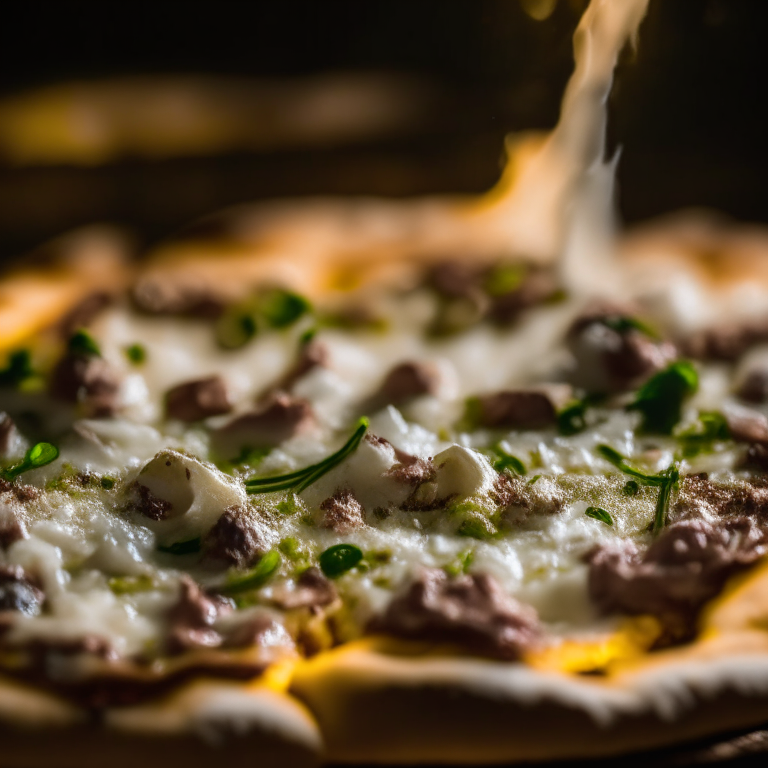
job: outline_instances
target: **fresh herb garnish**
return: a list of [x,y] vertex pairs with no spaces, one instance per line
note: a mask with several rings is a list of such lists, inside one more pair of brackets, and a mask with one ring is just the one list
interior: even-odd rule
[[641,426],[643,431],[670,435],[674,427],[680,420],[683,401],[698,390],[698,374],[694,366],[689,361],[679,360],[652,377],[638,390],[635,400],[627,408],[641,413],[643,418]]
[[620,334],[624,334],[632,330],[638,331],[652,339],[658,339],[659,335],[654,329],[642,321],[634,317],[621,315],[610,315],[603,318],[601,321],[604,325]]
[[490,296],[497,297],[503,296],[517,290],[522,284],[529,271],[528,267],[523,264],[502,264],[496,266],[489,272],[484,281],[484,287],[486,291]]
[[455,561],[452,563],[444,567],[443,570],[450,576],[457,576],[468,572],[474,560],[474,551],[470,548],[459,553]]
[[190,554],[195,554],[201,552],[202,542],[201,536],[192,539],[175,542],[169,545],[157,545],[158,552],[180,556]]
[[493,457],[492,466],[497,472],[501,473],[509,469],[514,473],[521,476],[526,474],[526,469],[523,462],[503,449],[500,444],[497,444],[490,449]]
[[557,414],[558,429],[561,435],[568,436],[574,435],[582,431],[586,428],[585,413],[586,415],[587,403],[583,400],[577,400],[568,405]]
[[0,478],[10,482],[23,473],[49,464],[59,457],[59,450],[53,445],[49,443],[42,442],[36,444],[29,449],[22,460],[17,464],[0,471]]
[[29,350],[23,349],[12,352],[9,357],[6,366],[0,370],[0,387],[15,387],[34,374],[31,364],[31,356]]
[[143,345],[136,343],[125,348],[125,353],[128,360],[135,365],[139,365],[145,362],[147,356],[146,349]]
[[533,485],[543,476],[540,474],[536,474],[529,480],[527,484],[532,486]]
[[352,436],[340,449],[322,461],[318,463],[297,471],[271,477],[251,479],[245,482],[246,491],[250,494],[259,494],[285,490],[289,490],[295,493],[300,493],[319,479],[328,472],[339,464],[356,450],[367,430],[369,425],[368,419],[364,417],[359,420],[358,425]]
[[69,352],[76,355],[101,357],[101,352],[99,346],[87,330],[83,329],[79,329],[73,333],[68,342],[68,348]]
[[605,509],[594,506],[590,506],[585,511],[585,515],[610,526],[613,526],[613,520],[610,514]]
[[607,445],[599,445],[596,450],[602,457],[622,471],[636,479],[641,484],[658,487],[659,491],[652,530],[655,535],[666,525],[671,492],[679,480],[679,470],[674,464],[657,474],[646,473],[631,466],[622,455]]
[[269,292],[262,297],[260,303],[260,311],[265,320],[270,327],[278,329],[290,326],[311,309],[309,301],[303,297],[293,292],[280,289],[276,289]]
[[236,306],[226,311],[218,320],[215,327],[216,339],[224,349],[237,349],[248,343],[256,334],[258,329],[257,322],[252,311],[245,307]]
[[253,590],[262,586],[272,576],[279,566],[281,559],[278,550],[271,550],[262,557],[254,568],[249,572],[243,575],[235,577],[228,581],[219,591],[223,594],[228,595],[232,595]]
[[633,480],[628,480],[622,489],[622,494],[629,497],[635,496],[639,491],[639,485],[637,481]]
[[113,577],[108,580],[108,585],[112,592],[117,595],[130,594],[146,591],[154,588],[155,584],[151,576],[144,574],[137,576],[133,576]]
[[112,490],[117,482],[114,479],[108,476],[102,476],[99,481],[101,487],[105,490]]
[[339,544],[330,547],[321,553],[319,557],[319,564],[322,571],[327,578],[337,578],[353,568],[363,559],[363,553],[361,549],[351,544]]
[[713,443],[730,439],[731,435],[725,417],[720,412],[700,412],[697,423],[676,436],[680,444],[682,456],[686,458],[692,458],[702,452],[712,450]]

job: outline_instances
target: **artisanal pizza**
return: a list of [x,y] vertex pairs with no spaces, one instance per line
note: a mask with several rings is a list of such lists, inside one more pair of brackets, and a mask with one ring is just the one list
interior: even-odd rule
[[598,105],[621,43],[641,18],[643,2],[592,4],[577,38],[577,71],[555,134],[520,140],[500,189],[481,200],[328,200],[264,204],[215,217],[136,262],[124,235],[101,228],[75,233],[0,281],[0,725],[3,763],[17,766],[156,765],[169,760],[194,766],[248,755],[268,763],[476,763],[621,754],[756,725],[768,719],[768,273],[768,234],[690,217],[661,222],[624,238],[606,260],[606,230],[596,225],[606,169],[590,167],[582,139],[600,124]]

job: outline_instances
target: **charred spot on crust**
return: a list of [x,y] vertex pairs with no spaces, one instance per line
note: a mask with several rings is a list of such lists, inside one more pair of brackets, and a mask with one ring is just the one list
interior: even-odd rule
[[219,375],[182,383],[170,389],[166,394],[166,412],[168,417],[187,422],[199,421],[209,417],[224,414],[230,411],[232,407],[225,382]]
[[534,610],[519,603],[503,591],[494,578],[486,574],[463,575],[451,578],[444,571],[436,569],[423,569],[420,573],[389,605],[385,612],[371,623],[369,630],[414,639],[458,643],[479,654],[510,660],[517,660],[525,650],[537,644],[541,635],[541,629]]
[[347,489],[340,489],[332,496],[324,500],[320,506],[320,527],[328,528],[338,533],[347,533],[364,525],[364,509],[351,490]]
[[203,548],[209,558],[241,567],[245,567],[254,563],[267,551],[268,547],[264,539],[259,525],[246,508],[237,506],[227,508],[205,537],[203,543]]

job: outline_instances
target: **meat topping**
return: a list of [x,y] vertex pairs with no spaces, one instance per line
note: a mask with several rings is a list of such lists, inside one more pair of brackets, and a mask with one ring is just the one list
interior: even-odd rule
[[40,491],[33,486],[10,481],[0,478],[0,494],[9,493],[19,502],[23,504],[38,498]]
[[740,409],[736,411],[727,411],[725,415],[728,429],[732,438],[738,442],[757,443],[768,443],[768,418],[759,412],[746,409]]
[[588,582],[591,597],[603,612],[634,614],[650,613],[677,624],[689,625],[700,608],[720,591],[730,576],[754,563],[768,552],[768,538],[751,517],[738,516],[722,519],[714,525],[702,519],[689,519],[675,523],[666,529],[645,553],[641,554],[634,543],[628,542],[619,547],[602,547],[591,555]]
[[329,355],[327,346],[320,341],[314,339],[301,346],[298,358],[293,366],[278,384],[276,388],[279,390],[290,391],[295,384],[302,378],[314,369],[327,366],[329,361]]
[[149,314],[166,315],[175,315],[207,319],[216,319],[223,313],[225,304],[223,300],[211,291],[210,287],[196,284],[174,284],[167,281],[151,279],[145,279],[133,287],[132,296],[135,306],[140,310]]
[[294,588],[290,590],[284,588],[276,589],[272,597],[272,602],[279,607],[286,610],[301,608],[308,608],[312,609],[319,608],[329,605],[337,599],[338,594],[332,582],[323,575],[319,568],[313,566],[304,571],[297,580]]
[[198,585],[187,575],[181,577],[179,598],[168,614],[169,630],[167,644],[169,653],[179,653],[197,647],[216,647],[222,643],[222,637],[212,626],[220,614],[229,610],[232,606],[222,599],[215,599],[205,594]]
[[384,614],[372,622],[370,631],[380,631],[403,637],[430,641],[459,643],[480,654],[510,660],[517,660],[525,650],[537,644],[541,631],[537,616],[532,608],[522,605],[504,592],[492,576],[485,574],[464,575],[452,578],[440,569],[423,569],[401,594],[393,599]]
[[44,593],[20,566],[7,566],[0,566],[0,611],[12,611],[21,613],[28,616],[36,616],[41,612],[45,597]]
[[321,517],[320,522],[321,527],[331,529],[337,533],[345,534],[364,525],[364,509],[350,489],[340,489],[332,496],[324,500],[320,506]]
[[704,360],[716,360],[730,362],[737,360],[751,347],[759,343],[768,341],[768,321],[751,321],[741,324],[724,324],[720,326],[699,331],[684,340],[682,344],[682,351],[686,356]]
[[761,482],[740,483],[736,482],[728,484],[716,483],[701,475],[690,475],[681,478],[679,494],[672,511],[673,519],[680,519],[710,517],[721,517],[731,515],[745,515],[753,517],[761,522],[768,522],[768,484]]
[[234,419],[213,433],[213,442],[218,451],[227,456],[235,456],[244,448],[273,447],[296,435],[302,434],[312,428],[316,421],[310,403],[305,400],[293,397],[283,392],[277,392],[270,396],[258,409]]
[[223,414],[229,412],[232,407],[224,380],[219,376],[213,376],[208,378],[191,381],[177,385],[166,393],[166,409],[168,417],[187,422],[198,421],[209,417]]
[[768,369],[764,368],[757,368],[748,372],[737,391],[738,397],[748,402],[756,404],[765,403],[768,399]]
[[59,362],[53,370],[50,385],[50,396],[62,401],[82,404],[88,416],[97,417],[109,417],[115,414],[119,405],[119,379],[107,361],[100,357],[75,353],[67,353]]
[[135,504],[137,510],[143,515],[151,520],[158,521],[166,519],[169,515],[172,509],[172,503],[153,494],[148,487],[137,482],[134,486],[138,496],[138,500]]
[[234,506],[226,509],[204,539],[203,547],[208,557],[241,567],[246,567],[257,561],[268,549],[261,527],[255,518],[246,508]]
[[494,297],[488,315],[494,321],[501,324],[508,324],[515,321],[523,312],[544,302],[556,295],[559,287],[554,275],[550,270],[530,269],[517,288]]
[[504,391],[476,398],[477,407],[475,416],[480,426],[492,428],[527,429],[539,429],[555,425],[557,421],[557,412],[570,397],[571,389],[566,385],[551,385],[539,389]]
[[440,379],[437,369],[429,363],[417,362],[405,362],[396,366],[388,373],[376,394],[371,399],[371,407],[382,407],[389,404],[397,405],[419,396],[429,394],[436,394]]
[[97,291],[85,297],[67,312],[57,323],[57,328],[60,334],[64,339],[68,339],[78,329],[88,326],[99,314],[112,304],[114,298],[111,294],[101,291]]
[[293,647],[293,641],[285,628],[271,617],[263,614],[259,614],[239,624],[225,636],[222,646],[226,648],[240,648],[253,646],[270,647],[278,646],[285,647]]
[[507,474],[500,474],[497,480],[494,492],[494,499],[501,509],[499,520],[502,527],[507,528],[515,527],[531,514],[539,514],[550,515],[560,512],[565,506],[565,495],[562,489],[549,479],[543,478],[531,486],[525,478],[513,477]]
[[591,392],[619,392],[633,389],[669,364],[676,356],[675,346],[668,342],[655,340],[637,327],[622,314],[615,314],[610,311],[595,310],[577,319],[572,325],[566,339],[574,360],[572,379],[574,384]]

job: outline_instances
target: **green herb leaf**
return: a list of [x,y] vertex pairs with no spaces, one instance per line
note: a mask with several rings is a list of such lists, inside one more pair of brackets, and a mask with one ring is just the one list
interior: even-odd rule
[[277,329],[284,328],[295,323],[298,319],[311,310],[311,306],[307,299],[295,293],[286,290],[276,289],[264,295],[260,302],[260,311],[268,325]]
[[114,594],[120,595],[125,594],[133,594],[146,591],[153,589],[155,585],[151,576],[144,574],[137,576],[113,577],[108,580],[108,585]]
[[49,464],[59,457],[59,452],[56,447],[49,443],[42,442],[34,445],[27,451],[22,461],[15,465],[0,471],[0,477],[8,481],[12,481],[17,477],[23,473]]
[[237,305],[227,309],[218,319],[215,326],[215,334],[218,342],[224,349],[236,349],[243,346],[253,339],[259,329],[257,323],[252,306]]
[[530,485],[534,485],[542,476],[541,474],[536,474],[529,480],[527,484]]
[[565,436],[569,436],[574,435],[582,431],[586,428],[585,413],[586,415],[587,403],[584,401],[575,401],[561,410],[557,416],[558,429],[560,433]]
[[135,365],[139,365],[145,362],[147,355],[145,347],[141,344],[135,343],[125,348],[125,353],[128,360]]
[[31,377],[34,373],[31,363],[31,356],[29,350],[23,349],[12,352],[4,369],[0,369],[0,387],[16,387],[26,379]]
[[657,535],[668,522],[668,512],[671,495],[673,489],[678,484],[679,478],[679,470],[674,465],[665,470],[660,474],[666,477],[666,481],[660,488],[656,506],[652,532]]
[[339,544],[330,547],[320,554],[319,559],[319,564],[322,571],[328,578],[337,578],[355,567],[363,558],[363,552],[356,546],[349,544]]
[[459,553],[459,554],[454,562],[444,567],[444,571],[450,576],[457,576],[468,572],[474,560],[474,551],[469,549]]
[[641,413],[643,418],[641,429],[646,432],[670,434],[681,417],[682,404],[686,398],[695,393],[698,387],[698,374],[694,366],[689,361],[679,360],[647,381],[639,390],[634,401],[627,408]]
[[652,339],[659,339],[659,334],[644,322],[634,317],[621,315],[611,315],[600,320],[603,324],[620,334],[624,334],[632,330],[638,331]]
[[604,509],[599,507],[591,506],[585,510],[585,515],[610,526],[613,526],[613,520],[610,514]]
[[156,551],[179,556],[190,554],[195,554],[201,552],[202,542],[201,536],[192,539],[175,542],[169,545],[158,545]]
[[484,282],[484,287],[486,291],[490,296],[497,297],[508,294],[520,288],[530,269],[524,264],[501,264],[494,267],[488,274]]
[[246,491],[250,494],[259,494],[285,490],[290,490],[297,494],[303,491],[344,460],[356,450],[368,429],[369,423],[367,418],[363,417],[359,421],[356,430],[346,443],[336,452],[320,462],[298,471],[271,477],[250,479],[245,483]]
[[526,474],[526,470],[525,466],[521,460],[505,451],[498,443],[490,449],[495,458],[492,463],[493,468],[498,472],[501,473],[508,469],[514,473],[522,476]]
[[277,550],[270,550],[261,558],[257,564],[251,571],[244,575],[233,578],[220,590],[222,594],[232,595],[253,590],[262,586],[272,576],[279,566],[281,561],[280,555]]
[[83,329],[78,329],[70,338],[68,344],[68,349],[70,353],[78,355],[101,357],[101,352],[99,346],[87,330]]
[[639,485],[637,481],[633,480],[630,480],[623,486],[622,491],[623,495],[630,497],[637,495],[639,491]]
[[676,436],[680,444],[682,454],[684,458],[691,458],[705,451],[711,451],[715,442],[727,440],[731,437],[725,417],[720,412],[700,412],[697,423]]

